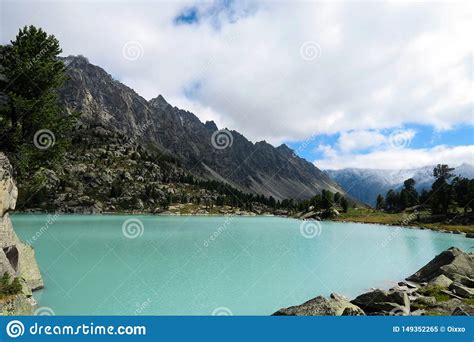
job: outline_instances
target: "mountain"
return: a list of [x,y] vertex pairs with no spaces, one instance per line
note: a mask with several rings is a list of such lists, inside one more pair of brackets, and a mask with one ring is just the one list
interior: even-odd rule
[[[320,170],[311,163],[297,156],[285,145],[274,147],[264,141],[252,143],[237,131],[219,130],[214,122],[202,123],[196,115],[171,105],[160,95],[149,101],[137,94],[134,90],[115,80],[103,69],[90,63],[82,56],[64,58],[69,78],[60,92],[60,100],[67,113],[80,112],[80,123],[86,126],[94,126],[98,125],[111,132],[117,132],[143,144],[149,150],[176,158],[181,162],[184,169],[200,179],[215,180],[226,183],[241,191],[273,197],[277,199],[306,199],[326,189],[331,191],[344,193],[343,189],[325,173]],[[220,142],[226,148],[216,148]]]
[[[345,189],[347,193],[363,202],[371,205],[375,205],[377,194],[385,195],[389,189],[400,189],[406,179],[413,178],[416,182],[416,187],[418,191],[425,189],[430,189],[434,180],[433,173],[434,165],[414,169],[394,170],[349,168],[338,170],[326,170],[325,172]],[[474,178],[474,166],[466,163],[455,168],[454,174],[470,179]]]

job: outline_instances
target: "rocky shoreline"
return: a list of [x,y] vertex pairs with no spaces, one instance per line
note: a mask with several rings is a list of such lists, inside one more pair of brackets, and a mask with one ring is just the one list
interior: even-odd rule
[[388,290],[377,289],[362,294],[351,300],[341,295],[332,293],[329,298],[318,296],[300,305],[280,309],[272,315],[320,316],[318,315],[339,316],[377,315],[383,316],[392,315],[414,316],[427,315],[474,315],[474,253],[466,253],[455,247],[452,247],[438,255],[426,265],[405,280],[398,282],[398,285]]
[[[20,241],[13,228],[9,213],[15,209],[18,194],[18,190],[12,177],[12,168],[8,160],[4,154],[0,152],[0,277],[2,277],[2,283],[0,287],[0,315],[32,315],[37,304],[32,295],[32,291],[43,288],[44,284],[37,264],[33,248],[30,246]],[[14,291],[10,288],[13,283],[18,283],[22,286]]]
[[[334,219],[322,220],[319,218],[307,218],[296,215],[290,215],[282,213],[273,213],[269,211],[265,212],[257,212],[241,210],[237,208],[231,208],[230,206],[214,207],[211,213],[205,207],[193,208],[193,210],[185,210],[185,212],[181,212],[181,208],[187,206],[182,204],[171,206],[170,210],[154,211],[141,211],[137,210],[127,211],[108,211],[96,212],[87,210],[76,214],[91,215],[95,214],[106,215],[148,215],[171,216],[202,216],[206,217],[231,216],[254,217],[258,216],[267,217],[279,217],[296,219],[301,220],[310,220],[336,222],[345,223],[364,224],[379,225],[395,227],[400,227],[408,229],[430,230],[443,233],[452,234],[463,234],[468,238],[474,238],[474,233],[458,231],[459,230],[448,230],[412,224],[406,224],[365,222],[346,220],[338,220]],[[53,214],[57,213],[64,214],[71,214],[70,212],[64,211],[48,211],[37,209],[28,209],[30,210],[16,211],[17,213],[30,214]],[[177,207],[178,210],[172,209]]]

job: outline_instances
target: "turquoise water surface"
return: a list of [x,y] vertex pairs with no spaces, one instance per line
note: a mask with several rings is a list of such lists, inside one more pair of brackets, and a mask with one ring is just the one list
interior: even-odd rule
[[440,252],[452,246],[473,251],[474,241],[461,235],[439,233],[426,230],[348,223],[324,222],[320,223],[275,217],[188,217],[97,215],[29,215],[18,214],[11,217],[19,237],[33,245],[46,287],[35,294],[40,306],[50,309],[57,315],[134,315],[200,315],[221,314],[248,315],[268,315],[283,307],[299,304],[320,294],[325,295],[335,292],[352,297],[372,287],[388,288],[396,282],[412,274]]

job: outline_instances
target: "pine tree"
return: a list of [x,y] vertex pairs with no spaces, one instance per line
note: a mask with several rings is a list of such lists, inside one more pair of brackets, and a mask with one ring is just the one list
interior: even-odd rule
[[386,208],[386,205],[384,197],[380,194],[377,196],[376,203],[376,209],[378,210],[382,210]]
[[347,213],[348,209],[348,202],[345,197],[342,197],[341,200],[341,206],[343,210],[344,213]]
[[[57,89],[61,87],[66,78],[64,62],[57,57],[62,51],[56,38],[33,26],[24,26],[11,44],[0,47],[0,62],[1,68],[0,87],[3,91],[4,104],[0,108],[0,149],[8,153],[20,174],[33,171],[44,164],[50,164],[61,156],[69,141],[66,133],[71,127],[77,115],[67,117],[60,115],[60,109],[57,96]],[[43,135],[43,143],[49,144],[48,149],[38,149],[34,142],[35,133],[41,130],[48,130],[54,134]]]

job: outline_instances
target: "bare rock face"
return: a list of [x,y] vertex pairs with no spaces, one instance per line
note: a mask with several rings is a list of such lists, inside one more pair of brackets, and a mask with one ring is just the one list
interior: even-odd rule
[[455,247],[451,247],[437,256],[413,275],[407,278],[408,280],[420,283],[423,282],[428,282],[441,275],[443,275],[452,280],[456,280],[461,277],[471,277],[474,273],[474,254],[470,253],[466,253]]
[[22,293],[0,300],[0,313],[7,315],[18,315],[31,314],[35,302],[30,291],[43,287],[43,281],[35,258],[33,249],[20,241],[17,236],[13,228],[9,214],[9,211],[15,209],[18,193],[18,191],[12,176],[12,167],[5,155],[0,152],[0,276],[7,272],[12,277],[19,277],[20,281],[23,285]]
[[344,194],[344,190],[326,174],[309,162],[295,155],[293,151],[285,145],[275,147],[264,141],[253,143],[236,131],[219,131],[213,122],[202,123],[197,116],[190,112],[171,106],[161,95],[149,101],[140,96],[131,89],[115,80],[103,69],[88,62],[86,58],[70,56],[64,59],[68,67],[68,79],[60,92],[60,100],[66,113],[81,112],[81,124],[94,126],[101,125],[108,133],[119,132],[166,154],[172,155],[182,162],[183,167],[197,177],[224,182],[242,191],[270,196],[280,200],[285,198],[306,199],[320,193],[323,189]]

